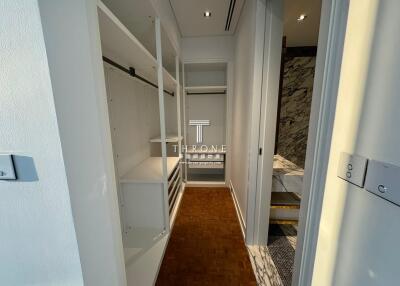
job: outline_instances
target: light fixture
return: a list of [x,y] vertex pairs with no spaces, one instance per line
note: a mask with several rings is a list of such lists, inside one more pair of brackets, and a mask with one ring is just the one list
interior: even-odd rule
[[297,19],[298,22],[303,22],[307,17],[307,15],[305,14],[301,14]]
[[208,18],[211,17],[211,12],[209,11],[205,11],[204,13],[204,17]]

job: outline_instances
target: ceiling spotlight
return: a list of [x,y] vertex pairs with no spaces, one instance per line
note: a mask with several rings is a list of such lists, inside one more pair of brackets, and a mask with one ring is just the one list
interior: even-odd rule
[[300,22],[304,21],[307,17],[307,15],[305,14],[301,14],[297,19],[298,22]]
[[204,13],[204,17],[208,18],[211,17],[211,12],[209,11],[205,11]]

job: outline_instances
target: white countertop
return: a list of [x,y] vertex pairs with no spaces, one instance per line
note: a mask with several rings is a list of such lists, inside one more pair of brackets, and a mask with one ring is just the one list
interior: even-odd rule
[[[163,174],[162,171],[162,157],[149,157],[123,175],[120,178],[119,183],[162,183]],[[167,166],[168,176],[170,175],[178,163],[179,163],[180,157],[167,157]]]

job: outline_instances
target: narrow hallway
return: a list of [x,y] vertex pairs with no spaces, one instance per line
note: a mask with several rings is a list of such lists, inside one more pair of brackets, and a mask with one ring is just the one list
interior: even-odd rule
[[244,243],[231,194],[228,188],[186,188],[181,205],[159,273],[156,285],[257,285],[246,247]]

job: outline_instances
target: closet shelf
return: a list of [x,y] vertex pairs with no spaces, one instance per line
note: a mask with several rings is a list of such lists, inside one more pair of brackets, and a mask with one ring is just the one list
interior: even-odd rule
[[[140,249],[143,247],[148,245],[150,240],[151,241],[156,241],[165,235],[165,231],[164,230],[159,228],[145,227],[135,227],[134,229],[128,230],[123,233],[123,246],[128,249],[131,248]],[[131,257],[134,253],[130,253]]]
[[185,91],[190,94],[191,93],[197,93],[201,94],[206,93],[222,93],[226,92],[227,88],[227,86],[225,85],[223,86],[195,86],[185,87]]
[[[166,142],[169,143],[178,142],[182,140],[183,138],[183,136],[180,136],[180,137],[176,135],[167,135],[166,138]],[[153,143],[160,143],[161,141],[160,135],[159,137],[157,137],[150,139],[150,142]]]
[[[102,55],[127,67],[133,67],[137,72],[141,76],[152,82],[157,83],[157,70],[156,72],[157,61],[153,56],[143,45],[120,21],[100,0],[98,6],[98,12],[102,51]],[[175,93],[176,81],[170,73],[163,67],[164,90],[165,89]]]
[[195,148],[197,149],[188,148],[186,151],[187,154],[225,154],[226,152],[225,148],[223,151],[221,148],[216,150],[214,150],[211,148],[210,148],[207,150],[202,151],[199,146],[199,149]]
[[154,284],[167,244],[169,237],[169,235],[165,233],[161,229],[141,227],[140,228],[136,228],[123,235],[123,240],[125,264],[127,275],[129,275],[128,279],[136,283],[134,285],[149,285]]
[[216,162],[212,161],[210,162],[206,162],[190,161],[190,163],[188,165],[190,169],[223,169],[224,167],[224,162]]
[[[120,178],[119,183],[162,183],[163,178],[162,163],[162,157],[149,157],[138,165],[133,168]],[[174,169],[180,161],[180,157],[167,157],[167,176],[169,177]]]

